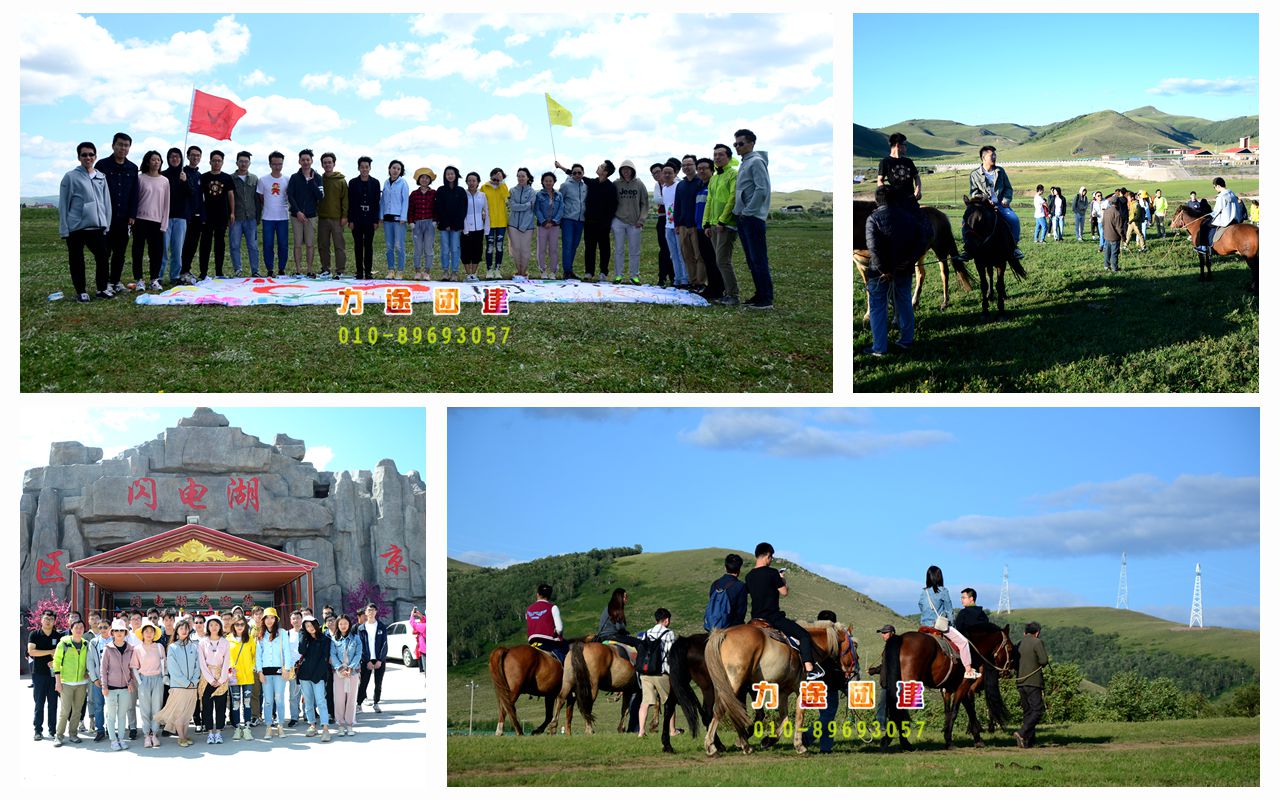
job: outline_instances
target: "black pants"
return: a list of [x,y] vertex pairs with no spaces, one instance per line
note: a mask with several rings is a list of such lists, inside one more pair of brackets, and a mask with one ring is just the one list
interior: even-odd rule
[[666,237],[666,220],[664,215],[658,219],[655,229],[659,246],[659,268],[658,279],[659,283],[667,282],[673,284],[675,279],[674,267]]
[[334,674],[331,668],[327,671],[325,679],[325,687],[326,701],[328,712],[328,717],[331,722],[335,721],[334,698]]
[[703,228],[697,228],[697,242],[703,263],[706,267],[707,284],[706,289],[702,294],[704,298],[711,300],[724,296],[724,284],[723,277],[718,267],[713,244]]
[[36,733],[42,733],[42,710],[47,710],[48,733],[55,736],[57,730],[58,704],[59,696],[55,690],[55,680],[52,674],[44,675],[33,673],[32,678],[33,686],[34,708],[33,726]]
[[381,689],[387,662],[382,661],[377,669],[371,671],[368,666],[369,662],[361,663],[360,681],[356,698],[357,705],[364,703],[367,697],[367,688],[371,674],[373,676],[374,682],[373,702],[376,704],[380,702]]
[[610,242],[611,220],[602,223],[595,221],[585,223],[584,229],[585,251],[585,268],[588,276],[595,274],[596,260],[596,254],[598,249],[600,260],[600,267],[599,272],[602,278],[608,276],[611,252]]
[[356,279],[372,279],[373,240],[375,229],[374,224],[364,223],[355,223],[352,228]]
[[220,730],[225,726],[228,696],[226,692],[214,697],[215,686],[207,685],[202,697],[203,715],[203,721],[206,731]]
[[482,259],[485,245],[485,236],[483,230],[468,232],[462,233],[460,242],[461,260],[462,265],[478,265]]
[[112,284],[119,283],[122,276],[129,243],[129,229],[127,220],[116,222],[115,220],[107,232],[107,243],[110,254],[110,280]]
[[1024,741],[1029,746],[1033,745],[1035,740],[1035,727],[1044,715],[1043,688],[1035,686],[1019,686],[1020,701],[1023,708],[1023,721],[1019,731]]
[[96,228],[72,231],[66,239],[71,276],[76,294],[86,293],[84,250],[87,248],[95,260],[95,284],[98,291],[105,290],[109,277],[109,255],[106,230],[102,228]]
[[786,617],[783,613],[778,614],[763,618],[773,627],[794,638],[798,641],[800,655],[802,662],[813,663],[812,641],[807,631],[794,621]]
[[209,260],[211,249],[215,258],[215,273],[217,277],[223,277],[223,269],[225,254],[227,224],[225,221],[220,223],[207,221],[202,227],[200,239],[200,279],[206,278],[208,272]]
[[135,222],[134,229],[132,255],[132,273],[135,281],[141,281],[143,276],[142,263],[144,248],[147,252],[150,264],[149,274],[152,281],[159,279],[164,243],[164,233],[161,229],[158,221],[139,219]]
[[182,273],[190,273],[194,263],[204,226],[203,218],[188,219],[188,226],[184,241],[182,257]]

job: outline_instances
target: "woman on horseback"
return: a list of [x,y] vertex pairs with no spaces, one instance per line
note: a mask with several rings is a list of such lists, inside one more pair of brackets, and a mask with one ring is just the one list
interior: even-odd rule
[[629,635],[626,625],[625,606],[628,601],[627,592],[622,588],[616,588],[613,593],[608,605],[601,615],[599,629],[594,640],[600,642],[611,641],[634,646],[639,646],[639,638]]
[[978,678],[979,674],[972,666],[969,641],[951,625],[954,616],[953,605],[949,595],[949,591],[945,588],[941,569],[934,564],[928,568],[926,575],[926,585],[922,590],[918,605],[921,613],[920,626],[935,628],[956,647],[965,670],[964,678],[972,680]]

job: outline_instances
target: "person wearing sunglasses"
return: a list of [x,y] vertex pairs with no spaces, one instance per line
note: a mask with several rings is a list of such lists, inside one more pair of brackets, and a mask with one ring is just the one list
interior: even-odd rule
[[735,132],[733,145],[741,160],[737,175],[734,213],[738,216],[739,240],[756,289],[755,295],[743,304],[746,308],[758,310],[773,309],[774,291],[769,265],[766,230],[771,194],[767,151],[756,150],[757,136],[747,128]]
[[81,142],[77,147],[78,166],[66,173],[62,179],[59,191],[59,235],[66,243],[73,286],[78,302],[90,302],[85,276],[85,260],[84,253],[87,248],[94,259],[96,296],[101,299],[109,299],[115,296],[109,284],[109,258],[107,234],[112,222],[112,208],[107,177],[95,168],[97,157],[95,145],[91,142]]

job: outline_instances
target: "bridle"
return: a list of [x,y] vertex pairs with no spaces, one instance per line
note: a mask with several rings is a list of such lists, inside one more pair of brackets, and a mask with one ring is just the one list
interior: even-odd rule
[[[856,650],[853,646],[852,637],[847,628],[838,632],[837,636],[838,640],[838,652],[837,657],[842,667],[846,680],[858,675],[859,671],[858,659]],[[851,668],[846,670],[843,666],[844,662],[844,656],[848,652],[851,664]]]

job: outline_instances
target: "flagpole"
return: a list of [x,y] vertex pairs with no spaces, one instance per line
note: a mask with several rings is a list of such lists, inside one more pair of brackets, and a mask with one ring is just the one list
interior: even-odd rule
[[188,123],[185,130],[184,135],[183,157],[186,158],[187,145],[194,108],[194,100],[195,88],[193,83],[192,87],[191,98],[189,105]]

